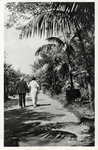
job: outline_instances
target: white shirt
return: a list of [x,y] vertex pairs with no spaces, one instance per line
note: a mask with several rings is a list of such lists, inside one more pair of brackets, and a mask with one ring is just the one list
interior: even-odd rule
[[31,92],[33,91],[37,91],[37,89],[39,86],[39,84],[34,80],[30,82]]

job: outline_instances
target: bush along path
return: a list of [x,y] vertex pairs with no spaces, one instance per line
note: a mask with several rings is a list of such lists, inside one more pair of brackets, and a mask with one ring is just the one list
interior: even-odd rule
[[61,103],[40,92],[39,96],[38,97],[38,107],[34,108],[33,107],[30,95],[26,95],[26,107],[20,108],[18,104],[18,96],[15,97],[6,102],[4,106],[4,146],[18,146],[22,147],[31,146],[94,146],[94,117],[91,118],[83,116],[84,115],[77,110],[71,107],[64,108]]

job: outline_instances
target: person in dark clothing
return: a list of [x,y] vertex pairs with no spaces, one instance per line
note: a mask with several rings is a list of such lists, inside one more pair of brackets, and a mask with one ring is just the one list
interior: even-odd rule
[[28,87],[26,83],[27,82],[25,82],[23,77],[21,77],[21,79],[18,83],[16,87],[16,90],[18,90],[19,98],[19,104],[21,107],[22,108],[23,107],[22,102],[23,99],[24,108],[25,106],[25,98]]

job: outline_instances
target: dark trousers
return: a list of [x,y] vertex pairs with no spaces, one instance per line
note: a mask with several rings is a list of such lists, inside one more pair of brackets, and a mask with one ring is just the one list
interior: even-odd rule
[[25,107],[25,98],[26,94],[24,93],[19,93],[19,104],[22,108],[22,100],[24,105]]

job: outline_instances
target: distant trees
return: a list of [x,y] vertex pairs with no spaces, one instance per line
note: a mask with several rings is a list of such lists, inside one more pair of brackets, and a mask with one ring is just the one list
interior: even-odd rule
[[16,85],[18,81],[19,81],[21,76],[25,76],[24,77],[29,79],[28,75],[23,74],[25,73],[20,73],[22,72],[18,69],[19,70],[15,70],[11,64],[4,62],[4,101],[7,101],[8,99],[9,94],[10,96],[14,96],[12,95],[17,94],[16,89]]
[[8,94],[14,94],[15,92],[15,90],[14,89],[17,82],[19,78],[18,74],[12,67],[12,65],[5,62],[4,65],[4,96],[5,102],[8,98]]

